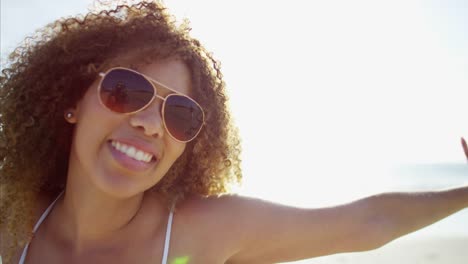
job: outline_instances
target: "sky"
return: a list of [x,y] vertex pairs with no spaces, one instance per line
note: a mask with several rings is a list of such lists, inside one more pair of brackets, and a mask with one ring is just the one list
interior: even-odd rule
[[[459,143],[461,135],[468,138],[468,20],[468,1],[434,1],[398,0],[390,1],[337,1],[267,1],[165,0],[169,10],[180,20],[186,17],[191,21],[192,35],[201,40],[220,62],[231,99],[230,105],[243,140],[243,156],[244,184],[238,192],[275,201],[303,206],[318,206],[347,201],[368,194],[407,186],[431,188],[467,182],[461,175],[465,172],[466,162]],[[25,36],[30,36],[35,30],[60,17],[86,13],[91,4],[91,0],[1,0],[1,49],[2,61]],[[438,184],[421,185],[426,179],[420,177],[414,180],[417,184],[404,185],[408,180],[405,175],[395,174],[394,167],[415,165],[409,174],[419,175],[434,164],[458,169],[458,176],[450,176],[446,169],[435,170],[436,175],[427,180],[432,183],[439,176]]]

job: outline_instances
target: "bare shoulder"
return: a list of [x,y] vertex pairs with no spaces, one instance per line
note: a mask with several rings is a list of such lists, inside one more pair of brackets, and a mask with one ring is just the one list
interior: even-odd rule
[[[36,199],[36,204],[34,205],[32,219],[33,221],[37,221],[49,205],[55,198],[45,193],[39,193]],[[15,242],[15,240],[11,230],[7,230],[7,227],[2,225],[0,232],[0,254],[4,259],[6,256],[8,251],[12,250],[12,246]],[[23,248],[22,246],[17,246],[13,254],[11,261],[13,263],[17,263],[21,255]]]
[[182,202],[177,208],[177,212],[181,213],[187,216],[195,217],[223,219],[229,222],[230,219],[234,219],[238,220],[242,218],[243,215],[271,205],[280,206],[271,202],[265,201],[257,198],[247,197],[235,194],[226,194],[218,196],[192,196]]
[[[182,221],[186,221],[185,226],[187,235],[194,226],[201,237],[207,237],[212,243],[210,248],[225,252],[225,263],[273,263],[290,261],[341,252],[343,251],[338,242],[345,241],[345,237],[351,237],[350,233],[359,233],[361,229],[355,232],[356,228],[343,225],[343,212],[347,212],[344,207],[313,208],[301,208],[238,195],[225,195],[217,197],[192,197],[179,206]],[[338,235],[344,233],[344,237]]]
[[269,221],[273,219],[272,215],[277,213],[280,215],[287,215],[289,210],[297,210],[297,208],[274,203],[256,198],[247,197],[235,194],[225,194],[227,195],[205,197],[197,196],[193,196],[187,199],[177,207],[176,214],[176,218],[183,219],[187,227],[193,229],[194,225],[201,232],[209,233],[218,243],[222,242],[226,245],[230,245],[235,248],[245,245],[258,231],[260,226],[269,225]]

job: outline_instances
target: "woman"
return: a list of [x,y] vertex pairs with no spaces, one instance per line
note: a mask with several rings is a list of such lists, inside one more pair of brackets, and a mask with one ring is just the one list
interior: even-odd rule
[[7,68],[3,71],[0,90],[1,138],[0,144],[2,201],[1,206],[2,255],[10,263],[269,263],[289,261],[343,252],[362,251],[377,248],[398,237],[426,226],[468,206],[468,187],[435,192],[419,193],[390,193],[373,196],[340,206],[317,209],[299,209],[233,195],[219,195],[228,191],[229,184],[241,180],[239,139],[230,119],[222,76],[216,62],[198,41],[188,36],[188,27],[177,27],[161,5],[154,3],[141,3],[133,6],[122,6],[85,17],[61,20],[46,27],[32,44],[27,43],[12,54]]

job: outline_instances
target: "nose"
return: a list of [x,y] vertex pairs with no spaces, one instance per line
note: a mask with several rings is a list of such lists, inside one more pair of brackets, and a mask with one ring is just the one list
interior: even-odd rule
[[142,131],[146,136],[154,137],[158,138],[163,136],[165,130],[161,113],[161,104],[158,102],[153,102],[150,106],[136,113],[130,115],[130,125],[135,128]]

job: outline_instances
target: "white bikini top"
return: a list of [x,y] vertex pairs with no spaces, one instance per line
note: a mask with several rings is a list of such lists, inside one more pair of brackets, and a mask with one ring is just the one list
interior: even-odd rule
[[[166,233],[165,240],[164,249],[163,253],[162,264],[166,264],[168,256],[169,250],[170,238],[172,225],[173,217],[174,206],[172,206],[169,215]],[[35,233],[41,224],[48,215],[52,209],[54,205],[63,193],[63,191],[49,206],[44,212],[39,219],[35,225],[33,230],[33,234]],[[19,261],[19,264],[24,264],[26,257],[29,245],[29,241],[24,248],[21,257]]]

